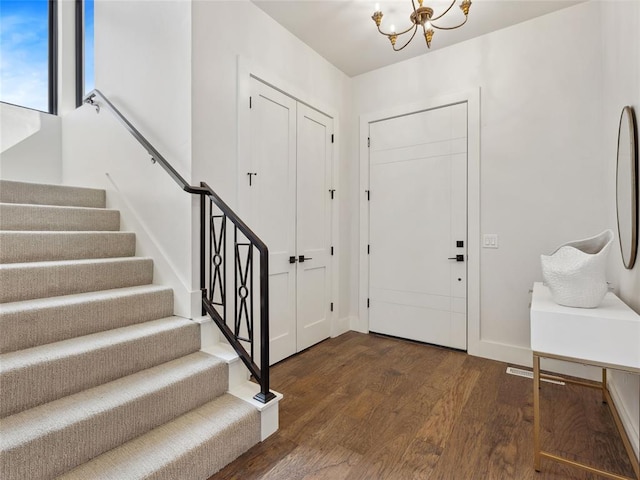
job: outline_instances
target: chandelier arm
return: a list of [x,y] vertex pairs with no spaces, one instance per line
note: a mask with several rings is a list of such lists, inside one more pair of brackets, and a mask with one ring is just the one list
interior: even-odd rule
[[396,51],[400,51],[406,47],[413,39],[415,36],[417,32],[417,25],[414,25],[414,31],[410,38],[409,39],[402,47],[398,48],[395,47],[395,45],[393,45],[393,50]]
[[469,17],[465,16],[465,19],[459,24],[455,26],[449,27],[439,27],[435,25],[432,22],[432,28],[440,30],[453,30],[458,28],[462,26],[467,22],[468,18]]
[[457,0],[453,0],[447,9],[441,14],[435,17],[432,17],[430,20],[431,22],[436,21],[441,18],[449,12],[454,5],[456,1]]
[[407,29],[401,32],[389,33],[384,32],[379,26],[377,27],[379,32],[380,33],[388,37],[395,35],[398,37],[408,32],[412,29],[416,27],[416,25],[412,25]]

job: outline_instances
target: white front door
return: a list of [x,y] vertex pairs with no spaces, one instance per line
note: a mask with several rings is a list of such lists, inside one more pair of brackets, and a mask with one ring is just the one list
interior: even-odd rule
[[465,350],[467,346],[466,290],[467,206],[466,193],[467,173],[467,113],[466,102],[371,123],[370,130],[370,254],[369,331]]
[[249,172],[239,172],[242,177],[240,195],[248,197],[248,208],[247,223],[269,247],[270,331],[270,364],[275,363],[330,336],[330,314],[331,182],[332,150],[331,145],[332,119],[257,80],[252,78],[250,119],[251,139],[251,156]]

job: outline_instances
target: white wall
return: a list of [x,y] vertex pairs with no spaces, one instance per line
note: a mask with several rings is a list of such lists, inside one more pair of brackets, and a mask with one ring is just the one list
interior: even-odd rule
[[[340,218],[340,235],[337,252],[340,271],[340,299],[333,299],[337,304],[337,319],[345,319],[349,313],[348,302],[349,268],[348,257],[350,210],[346,198],[348,188],[346,167],[350,145],[345,125],[350,124],[349,107],[350,79],[250,2],[246,1],[213,2],[196,0],[193,4],[193,177],[207,181],[232,207],[237,207],[238,155],[238,85],[237,64],[239,55],[251,72],[263,72],[280,88],[317,107],[331,109],[338,117],[340,126],[336,132],[338,147],[338,173],[339,183],[336,187]],[[242,104],[248,108],[248,93]]]
[[[481,281],[480,334],[487,356],[517,363],[530,363],[529,342],[529,290],[533,282],[541,279],[539,254],[549,252],[565,241],[593,235],[610,226],[602,179],[608,170],[600,154],[601,134],[600,104],[597,93],[602,90],[601,59],[594,47],[594,33],[599,31],[599,5],[588,2],[354,78],[354,112],[359,115],[478,87],[481,91],[480,232],[499,234],[500,249],[481,249]],[[357,176],[352,170],[350,190],[358,190]],[[352,136],[359,135],[355,121],[352,125]],[[352,310],[356,310],[357,298],[352,297]],[[357,170],[356,161],[350,167]],[[357,292],[352,280],[352,292]]]
[[[338,115],[341,125],[349,125],[350,79],[248,1],[213,2],[205,1],[146,1],[114,2],[99,0],[96,5],[96,84],[191,184],[205,180],[234,208],[237,203],[236,192],[238,155],[237,68],[238,56],[282,82],[281,88],[293,90],[311,104],[329,108]],[[92,109],[86,106],[65,117],[63,141],[65,182],[100,186],[107,189],[114,205],[124,208],[125,223],[142,230],[150,245],[140,245],[141,251],[150,252],[156,244],[164,261],[187,289],[197,287],[198,237],[184,232],[197,232],[196,212],[187,195],[177,189],[160,168],[149,163],[147,154],[131,140],[105,111],[97,117]],[[345,164],[350,145],[344,127],[336,132],[338,144],[337,199],[341,225],[349,225],[349,205],[340,198],[348,189]],[[346,319],[348,312],[349,265],[345,259],[347,251],[338,247],[340,288],[336,317]],[[349,227],[341,228],[337,245],[349,245]]]
[[[191,3],[187,1],[137,1],[117,2],[98,0],[95,6],[95,84],[186,179],[191,182]],[[175,184],[158,165],[152,165],[147,154],[105,109],[97,116],[92,108],[85,106],[63,117],[63,182],[106,188],[108,204],[122,208],[123,226],[138,229],[138,254],[155,254],[156,266],[154,281],[172,286],[176,295],[176,312],[190,317],[190,305],[199,292],[194,292],[192,257],[192,199]]]
[[0,178],[9,180],[57,184],[61,182],[62,178],[61,143],[61,121],[59,117],[45,113],[0,102],[0,152]]
[[[604,179],[606,186],[606,202],[608,221],[615,232],[616,219],[615,190],[617,138],[619,118],[623,106],[630,105],[635,109],[637,120],[640,120],[640,2],[618,2],[618,7],[613,7],[606,3],[600,4],[602,33],[603,75],[602,101],[603,107],[603,127],[601,137],[603,142],[602,155],[607,167],[606,175]],[[610,378],[612,393],[617,396],[618,404],[622,404],[623,415],[628,415],[626,424],[631,426],[630,436],[637,452],[640,451],[639,443],[640,415],[640,376],[612,372]],[[632,270],[624,269],[619,247],[615,244],[610,257],[610,278],[619,296],[637,312],[640,313],[640,258]]]

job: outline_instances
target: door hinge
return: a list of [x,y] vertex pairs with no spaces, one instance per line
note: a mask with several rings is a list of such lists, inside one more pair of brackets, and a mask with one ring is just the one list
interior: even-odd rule
[[331,142],[333,145],[334,141],[334,134],[331,134]]
[[370,149],[371,143],[370,137],[368,137],[368,138],[367,145]]
[[250,95],[249,100],[249,107],[251,110],[252,106],[252,98]]
[[330,307],[330,311],[332,311],[333,313],[334,308],[334,304],[335,303],[331,302]]
[[335,255],[334,254],[334,248],[332,245],[330,248],[331,256]]
[[367,247],[367,254],[370,254],[370,244],[368,244]]
[[367,308],[370,308],[370,300],[371,299],[367,298]]
[[332,201],[334,198],[334,194],[336,190],[335,189],[331,189],[329,190],[331,197]]
[[365,190],[367,196],[367,200],[370,201],[370,190]]

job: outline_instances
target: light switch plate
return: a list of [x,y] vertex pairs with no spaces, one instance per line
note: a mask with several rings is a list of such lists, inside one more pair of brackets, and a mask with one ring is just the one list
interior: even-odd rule
[[499,248],[499,239],[497,234],[484,234],[482,244],[483,248],[495,248],[495,249]]

